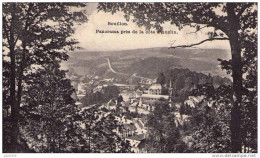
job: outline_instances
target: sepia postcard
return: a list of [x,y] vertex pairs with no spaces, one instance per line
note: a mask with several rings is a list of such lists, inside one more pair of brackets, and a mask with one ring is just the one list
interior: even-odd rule
[[2,126],[2,153],[7,157],[23,156],[17,153],[173,153],[210,153],[214,157],[255,157],[258,152],[257,127],[258,118],[257,97],[257,51],[258,2],[126,2],[61,2],[2,2]]

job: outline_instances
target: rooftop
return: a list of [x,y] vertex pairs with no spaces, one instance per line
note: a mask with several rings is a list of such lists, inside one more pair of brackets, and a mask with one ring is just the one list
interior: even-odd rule
[[142,123],[138,120],[136,123],[142,130],[144,127]]
[[154,84],[148,89],[162,89],[162,86],[159,84]]
[[143,94],[142,93],[141,98],[148,98],[161,99],[159,98],[169,99],[169,96],[167,95],[161,95],[147,94]]
[[132,130],[136,130],[137,128],[136,129],[135,125],[131,124],[123,124],[124,129],[128,130],[126,129]]
[[141,134],[137,135],[134,135],[130,137],[125,138],[128,139],[136,140],[140,141],[145,139],[145,134]]

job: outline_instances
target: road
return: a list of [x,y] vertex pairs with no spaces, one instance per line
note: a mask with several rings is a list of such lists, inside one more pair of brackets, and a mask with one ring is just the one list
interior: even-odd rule
[[109,69],[114,73],[119,73],[117,72],[112,68],[111,63],[109,59],[110,58],[106,58],[109,66]]
[[116,71],[112,68],[111,63],[109,59],[110,58],[106,58],[108,63],[109,69],[114,73],[127,76],[127,74],[121,73],[120,73]]
[[[108,63],[109,69],[114,73],[123,75],[128,76],[127,74],[121,73],[120,73],[116,71],[112,68],[111,63],[109,59],[110,58],[106,58]],[[132,74],[134,75],[130,75],[133,77],[142,79],[151,80],[152,80],[152,79],[144,77],[138,76],[136,74]]]

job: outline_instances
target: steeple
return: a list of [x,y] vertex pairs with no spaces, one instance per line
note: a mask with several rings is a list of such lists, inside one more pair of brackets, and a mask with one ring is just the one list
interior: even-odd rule
[[170,88],[172,88],[172,78],[170,78]]
[[169,99],[168,103],[169,101],[169,106],[172,107],[172,98],[173,94],[173,90],[172,86],[173,88],[172,81],[172,77],[170,77],[170,81],[169,92]]

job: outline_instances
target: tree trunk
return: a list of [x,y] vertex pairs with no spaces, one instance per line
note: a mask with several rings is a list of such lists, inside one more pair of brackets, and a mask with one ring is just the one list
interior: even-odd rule
[[20,66],[20,70],[18,75],[18,79],[16,80],[18,80],[17,85],[18,89],[17,87],[17,94],[16,103],[18,107],[20,107],[22,95],[22,90],[23,86],[22,88],[23,76],[24,71],[25,59],[25,55],[26,51],[25,53],[26,49],[25,49],[26,47],[24,43],[23,46],[23,52]]
[[16,3],[13,3],[12,10],[11,16],[12,15],[10,30],[10,40],[9,44],[10,52],[10,60],[11,64],[10,69],[11,69],[10,80],[10,89],[11,107],[11,118],[12,122],[11,141],[12,147],[11,152],[17,153],[18,143],[18,138],[19,128],[18,124],[19,112],[19,108],[16,103],[16,70],[15,51],[15,45],[14,28],[16,17],[15,13],[16,7]]
[[237,4],[233,3],[227,3],[227,10],[229,25],[229,36],[231,49],[232,57],[232,67],[233,87],[233,105],[231,111],[231,143],[232,151],[233,153],[240,152],[241,152],[241,112],[240,107],[242,99],[242,72],[241,51],[241,42],[240,44],[238,29],[239,31],[239,21],[236,15],[234,10]]
[[[26,61],[25,60],[26,50],[27,52],[26,48],[26,44],[28,36],[27,30],[29,26],[29,15],[28,15],[25,25],[24,31],[22,32],[24,32],[22,36],[23,36],[22,43],[22,58],[20,62],[21,63],[19,67],[20,67],[20,70],[18,75],[18,79],[17,88],[18,86],[17,93],[17,106],[19,106],[20,108],[22,93],[22,86],[24,70],[26,64],[25,63]],[[30,3],[29,6],[29,8],[27,12],[29,14],[32,8],[33,3]]]

